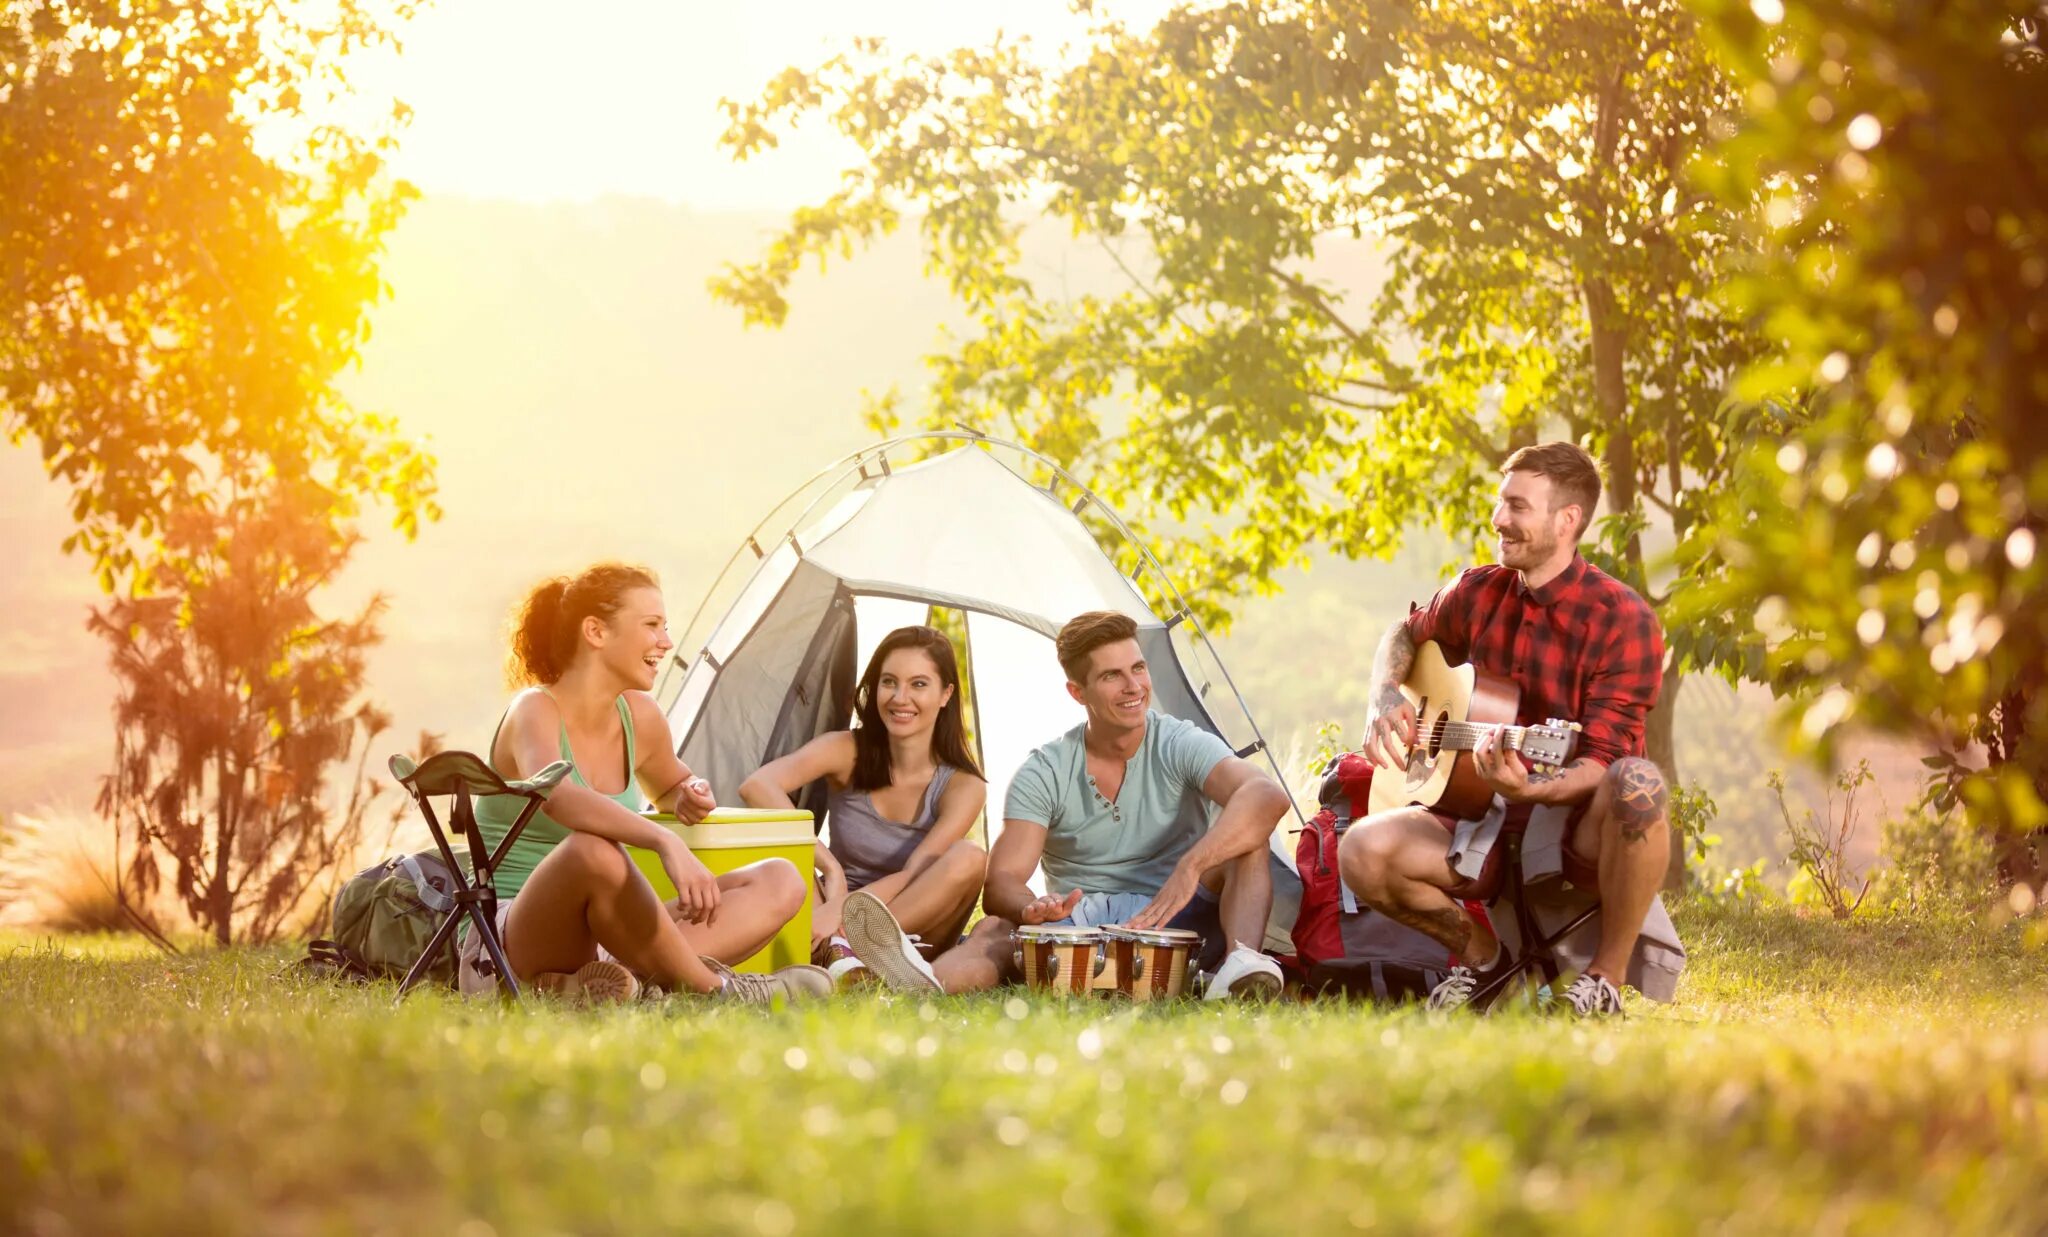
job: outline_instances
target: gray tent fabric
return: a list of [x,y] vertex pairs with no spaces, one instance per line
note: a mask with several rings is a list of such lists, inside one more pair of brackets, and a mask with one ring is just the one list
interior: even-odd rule
[[841,591],[838,581],[813,565],[800,562],[755,626],[738,643],[726,664],[701,663],[714,669],[710,687],[690,724],[677,727],[671,714],[672,733],[680,735],[680,755],[686,765],[710,782],[718,802],[737,802],[739,784],[765,762],[777,736],[786,743],[789,734],[776,735],[777,725],[785,717],[785,703],[800,689],[800,672]]

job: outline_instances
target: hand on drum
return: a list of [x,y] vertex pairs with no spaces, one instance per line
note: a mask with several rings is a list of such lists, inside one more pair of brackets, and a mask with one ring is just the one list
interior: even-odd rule
[[1165,927],[1186,907],[1194,895],[1197,881],[1195,877],[1176,868],[1150,904],[1126,921],[1126,926],[1138,929],[1153,929]]
[[1362,751],[1376,767],[1400,769],[1407,767],[1409,751],[1416,741],[1417,716],[1411,702],[1396,689],[1389,689],[1378,702],[1374,717],[1369,723]]
[[1022,909],[1020,923],[1027,925],[1034,925],[1057,921],[1069,917],[1083,896],[1083,891],[1076,889],[1063,897],[1056,895],[1041,896],[1026,904]]

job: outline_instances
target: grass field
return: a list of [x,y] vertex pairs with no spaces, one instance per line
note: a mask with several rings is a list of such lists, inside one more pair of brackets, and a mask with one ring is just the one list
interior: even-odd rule
[[244,951],[166,959],[126,941],[0,941],[0,1231],[30,1233],[555,1233],[679,1231],[779,1234],[1446,1231],[2029,1232],[2048,1225],[2048,950],[2027,950],[2018,929],[1877,919],[1847,924],[1695,903],[1678,909],[1694,958],[1674,1008],[1633,1005],[1626,1023],[1590,1025],[1518,1014],[1485,1021],[1332,1004],[1249,1009],[1065,1006],[1010,994],[929,1001],[868,995],[788,1012],[715,1009],[693,1001],[607,1010],[469,1003],[430,992],[393,1009],[390,986],[351,988],[279,975],[287,954]]

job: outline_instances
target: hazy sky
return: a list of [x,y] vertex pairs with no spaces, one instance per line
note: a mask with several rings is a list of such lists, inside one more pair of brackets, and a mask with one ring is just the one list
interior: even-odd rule
[[[1012,0],[998,5],[953,0],[777,0],[773,3],[703,3],[690,0],[589,0],[573,5],[537,0],[441,0],[407,27],[403,56],[363,66],[352,77],[367,95],[396,96],[416,109],[394,165],[423,190],[528,201],[581,200],[613,192],[654,197],[707,209],[786,208],[829,192],[851,148],[823,131],[802,133],[762,159],[735,166],[715,144],[723,126],[719,98],[751,99],[769,78],[792,63],[810,67],[847,47],[854,36],[879,36],[905,54],[989,43],[997,34],[1028,37],[1049,55],[1086,32],[1087,22],[1068,11],[1066,0]],[[1168,7],[1162,0],[1124,0],[1102,6],[1124,22],[1147,23]]]

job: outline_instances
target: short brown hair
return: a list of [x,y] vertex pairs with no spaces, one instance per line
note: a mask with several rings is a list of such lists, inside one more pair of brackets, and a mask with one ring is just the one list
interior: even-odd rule
[[1522,448],[1514,452],[1504,464],[1503,473],[1525,471],[1550,479],[1557,497],[1553,510],[1559,506],[1577,504],[1582,509],[1582,518],[1573,539],[1580,539],[1591,521],[1601,493],[1602,483],[1598,464],[1590,453],[1575,443],[1567,441],[1555,441]]
[[1058,658],[1070,682],[1081,683],[1086,673],[1092,651],[1109,644],[1137,637],[1137,624],[1130,616],[1112,611],[1091,611],[1075,616],[1061,628],[1056,643]]

